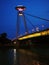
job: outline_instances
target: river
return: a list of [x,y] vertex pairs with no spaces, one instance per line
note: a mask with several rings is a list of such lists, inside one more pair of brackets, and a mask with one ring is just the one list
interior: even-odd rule
[[[39,55],[38,53],[33,53],[27,50],[26,49],[24,50],[24,49],[19,49],[19,51],[17,49],[4,48],[0,49],[0,65],[48,65],[48,60],[49,58],[48,57],[49,55],[47,54],[47,56],[45,55],[45,56],[44,55],[42,56],[42,54],[43,53],[42,50],[39,51],[41,52],[41,55]],[[45,54],[48,53],[46,52]],[[46,51],[48,51],[47,49]],[[44,56],[44,57],[43,56]],[[45,56],[46,56],[46,57]]]

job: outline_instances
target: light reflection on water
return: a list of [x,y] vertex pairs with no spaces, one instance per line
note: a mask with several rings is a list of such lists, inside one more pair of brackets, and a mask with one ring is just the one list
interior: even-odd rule
[[17,60],[16,59],[16,49],[11,49],[4,48],[0,49],[0,65],[16,65]]
[[12,49],[14,50],[14,65],[16,65],[16,49]]
[[[33,55],[29,52],[27,51],[19,50],[20,51],[16,52],[18,50],[15,49],[9,49],[5,48],[7,49],[3,48],[5,49],[0,49],[0,65],[27,65],[25,64],[30,65],[48,65],[46,64],[40,63],[38,54],[33,54],[36,56],[31,56]],[[46,58],[45,60],[47,61]],[[29,55],[30,54],[32,55]],[[40,57],[40,59],[41,59],[41,58]],[[44,61],[44,63],[45,63],[45,62]]]

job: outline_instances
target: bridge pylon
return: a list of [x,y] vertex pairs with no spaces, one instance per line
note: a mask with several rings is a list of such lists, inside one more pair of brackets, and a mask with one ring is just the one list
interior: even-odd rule
[[24,12],[23,12],[26,8],[26,7],[22,5],[18,5],[15,9],[17,10],[17,24],[16,29],[17,27],[16,35],[16,39],[18,39],[18,35],[20,27],[19,24],[20,24],[19,21],[20,21],[19,18],[21,16],[24,22],[24,26],[25,28],[26,34],[28,34],[28,30],[25,18]]

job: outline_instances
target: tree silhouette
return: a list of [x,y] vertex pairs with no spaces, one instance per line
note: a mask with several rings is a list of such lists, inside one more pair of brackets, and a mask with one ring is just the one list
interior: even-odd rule
[[7,33],[3,33],[1,34],[0,35],[0,43],[2,44],[6,44],[11,43],[11,40],[7,38]]

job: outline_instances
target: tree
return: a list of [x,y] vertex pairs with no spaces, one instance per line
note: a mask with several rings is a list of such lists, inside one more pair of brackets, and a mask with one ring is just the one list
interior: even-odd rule
[[6,44],[11,43],[11,40],[7,38],[7,33],[2,33],[0,36],[0,43],[2,44]]

